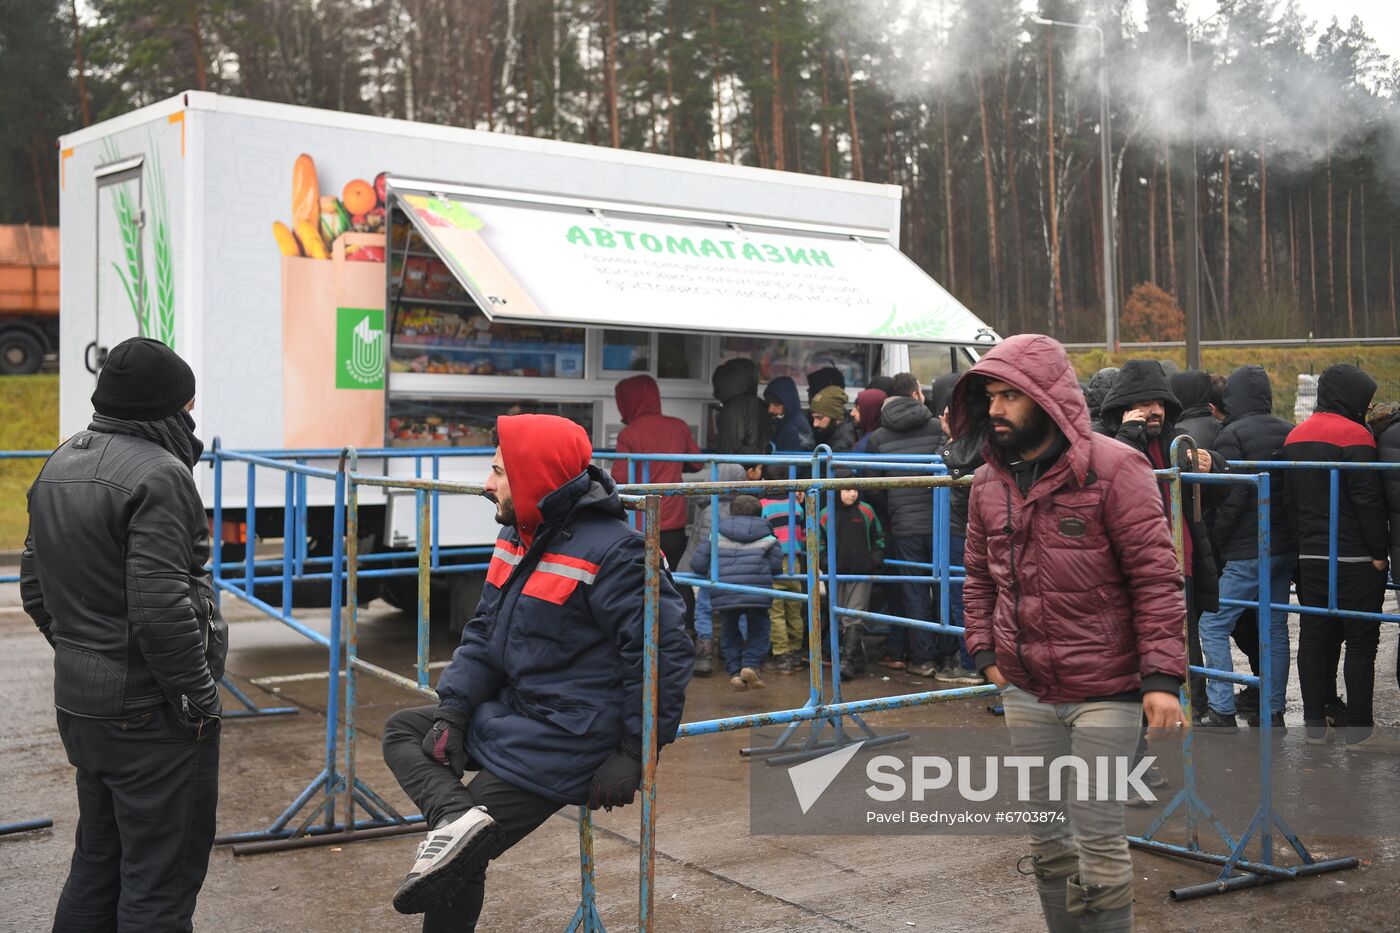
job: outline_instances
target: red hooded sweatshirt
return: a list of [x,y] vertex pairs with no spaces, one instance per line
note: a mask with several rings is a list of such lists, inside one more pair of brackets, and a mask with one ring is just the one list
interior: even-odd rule
[[516,527],[525,546],[529,549],[541,520],[539,504],[544,498],[584,471],[592,458],[591,441],[583,428],[574,422],[558,416],[529,414],[498,417],[496,424],[502,457],[517,518]]
[[[619,433],[616,451],[624,453],[700,454],[689,427],[683,419],[662,415],[659,388],[652,376],[640,374],[619,382],[615,387],[615,397],[625,428]],[[639,461],[635,467],[634,482],[680,483],[684,469],[699,470],[701,465],[676,462],[651,462],[647,474]],[[686,525],[686,501],[682,496],[665,496],[661,505],[661,529],[665,531],[683,529]],[[610,471],[617,484],[628,483],[628,460],[617,460]]]

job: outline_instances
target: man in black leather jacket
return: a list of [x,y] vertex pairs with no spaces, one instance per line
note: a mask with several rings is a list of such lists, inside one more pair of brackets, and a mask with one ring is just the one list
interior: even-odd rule
[[111,930],[188,931],[212,847],[217,796],[221,704],[219,690],[227,644],[226,631],[203,568],[209,556],[209,527],[192,471],[203,450],[189,413],[196,389],[193,371],[174,352],[156,340],[135,337],[113,348],[97,380],[92,423],[53,452],[29,493],[30,529],[21,561],[22,605],[55,650],[55,700],[59,732],[76,774],[79,822],[69,875],[57,906],[54,929],[66,931]]

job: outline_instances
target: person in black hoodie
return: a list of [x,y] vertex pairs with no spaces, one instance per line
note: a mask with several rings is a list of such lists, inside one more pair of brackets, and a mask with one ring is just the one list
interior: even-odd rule
[[[1124,364],[1113,387],[1102,404],[1101,413],[1105,433],[1141,451],[1155,470],[1170,467],[1170,446],[1180,432],[1175,426],[1182,407],[1170,389],[1167,376],[1160,363],[1154,360],[1136,359]],[[1190,665],[1200,665],[1202,659],[1197,624],[1201,613],[1218,609],[1218,569],[1211,540],[1201,516],[1206,503],[1202,488],[1189,483],[1183,487],[1183,509],[1187,533],[1183,535],[1185,554],[1185,578]],[[1198,446],[1198,457],[1195,467],[1199,472],[1224,472],[1225,466],[1219,454]],[[1170,520],[1170,484],[1165,480],[1160,483],[1164,510]],[[1199,697],[1204,686],[1200,679],[1194,678],[1192,697]],[[1197,708],[1193,702],[1193,714],[1199,716],[1206,711],[1204,704]]]
[[1211,375],[1201,370],[1187,370],[1172,376],[1169,383],[1171,390],[1183,407],[1176,423],[1176,429],[1179,434],[1190,435],[1199,447],[1214,449],[1222,424],[1213,416],[1210,402],[1211,386]]
[[[973,475],[984,462],[983,452],[990,424],[989,420],[982,423],[980,429],[958,438],[950,437],[944,442],[939,453],[951,476],[957,478]],[[962,567],[964,562],[970,486],[953,487],[950,492],[950,516],[949,563],[955,567]],[[967,651],[965,637],[959,637],[958,663],[944,669],[938,676],[938,680],[963,685],[979,685],[985,683],[985,678],[977,669],[974,660]],[[950,434],[947,415],[953,389],[961,373],[954,372],[941,376],[934,382],[931,393],[931,406],[937,409],[945,434]],[[955,582],[950,585],[950,619],[946,620],[948,624],[961,627],[964,623],[963,600],[963,583]]]
[[[945,436],[926,404],[916,375],[901,372],[893,378],[893,392],[881,408],[881,427],[871,434],[867,452],[873,456],[903,454],[936,454]],[[932,499],[927,489],[891,489],[886,496],[886,509],[890,517],[891,540],[887,558],[929,565],[932,558]],[[946,666],[949,657],[957,654],[958,640],[952,636],[935,636],[924,630],[909,631],[905,626],[894,626],[888,639],[886,666],[896,669],[908,668],[920,676],[933,677]],[[908,582],[898,584],[898,598],[903,616],[932,622],[931,586],[925,583]],[[901,566],[898,572],[906,576],[929,576],[925,569]]]
[[844,375],[840,369],[829,364],[806,374],[808,404],[810,406],[819,392],[830,386],[834,386],[845,389],[847,385]]
[[1105,429],[1101,415],[1101,409],[1104,401],[1112,391],[1119,377],[1120,369],[1116,367],[1105,367],[1096,371],[1089,381],[1086,396],[1086,403],[1089,409],[1091,421],[1091,431],[1112,437],[1113,433]]
[[[1389,470],[1382,473],[1383,487],[1389,515],[1390,541],[1390,567],[1394,575],[1400,567],[1400,470]],[[1396,411],[1385,418],[1378,426],[1378,461],[1388,463],[1400,463],[1400,411]]]
[[[1330,506],[1330,470],[1291,470],[1284,486],[1285,506],[1296,522],[1300,556],[1299,602],[1306,607],[1328,606],[1329,524],[1337,522],[1337,609],[1377,613],[1382,609],[1390,544],[1381,479],[1373,470],[1340,471],[1338,514],[1333,518]],[[1374,663],[1378,646],[1380,622],[1303,615],[1300,623],[1298,665],[1308,743],[1325,744],[1329,737],[1325,708],[1334,681],[1339,646],[1345,644],[1344,678],[1346,686],[1345,741],[1349,749],[1400,755],[1400,742],[1373,728]],[[1365,423],[1365,413],[1376,390],[1375,380],[1353,365],[1337,364],[1324,371],[1319,380],[1316,412],[1290,433],[1282,449],[1283,460],[1368,463],[1377,461],[1377,443]]]
[[58,902],[53,930],[188,930],[209,862],[215,831],[221,727],[220,689],[228,638],[205,567],[210,555],[210,528],[192,472],[203,450],[189,413],[196,392],[194,371],[172,350],[152,338],[131,338],[114,346],[97,378],[92,423],[53,451],[29,492],[29,530],[20,566],[22,604],[54,651],[54,697],[59,735],[76,773],[77,831],[71,867]]
[[772,435],[769,419],[763,403],[757,396],[758,370],[753,360],[745,358],[733,358],[719,365],[712,375],[713,395],[722,404],[717,419],[717,435],[713,443],[714,449],[720,453],[741,454],[766,454]]
[[[1232,418],[1219,433],[1216,448],[1229,461],[1267,461],[1276,459],[1293,425],[1272,414],[1272,391],[1267,373],[1260,366],[1248,365],[1237,368],[1228,378],[1223,401]],[[1259,599],[1257,494],[1253,486],[1234,485],[1214,511],[1212,529],[1225,565],[1219,584],[1220,598],[1247,601]],[[1270,514],[1270,562],[1271,602],[1288,604],[1297,546],[1289,514],[1271,485]],[[1203,614],[1198,625],[1206,667],[1233,671],[1229,639],[1244,608],[1222,605],[1216,611]],[[1282,727],[1290,658],[1287,610],[1277,610],[1271,615],[1271,723]],[[1235,721],[1235,698],[1230,682],[1212,679],[1208,684],[1210,716],[1227,726]],[[1282,477],[1274,473],[1270,484],[1282,483]]]
[[[1400,570],[1400,527],[1400,469],[1384,471],[1381,475],[1389,516],[1390,542],[1390,566],[1393,579]],[[1377,423],[1373,421],[1378,439],[1378,460],[1385,463],[1400,464],[1400,405],[1393,405],[1396,410],[1386,415]],[[1396,671],[1397,683],[1400,683],[1400,660]]]

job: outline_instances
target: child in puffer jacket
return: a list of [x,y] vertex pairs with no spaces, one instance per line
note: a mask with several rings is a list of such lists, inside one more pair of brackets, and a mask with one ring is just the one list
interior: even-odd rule
[[[760,501],[752,496],[740,495],[731,503],[729,516],[719,520],[718,575],[719,582],[766,589],[772,589],[774,574],[782,571],[782,550],[768,523],[762,518]],[[769,649],[770,625],[767,611],[771,603],[771,595],[716,589],[710,593],[715,620],[722,632],[721,649],[732,687],[742,690],[766,687],[757,672]],[[692,571],[707,576],[710,568],[710,552],[702,548],[692,558]],[[746,633],[740,624],[741,616],[747,618]]]

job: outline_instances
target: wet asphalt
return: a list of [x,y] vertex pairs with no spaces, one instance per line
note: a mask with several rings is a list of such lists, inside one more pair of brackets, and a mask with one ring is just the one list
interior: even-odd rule
[[[1015,870],[1027,847],[1018,837],[750,835],[749,774],[758,764],[737,753],[751,738],[740,732],[683,740],[665,751],[659,770],[655,929],[667,931],[1030,931],[1043,929],[1032,881]],[[0,586],[0,822],[52,817],[54,829],[0,837],[0,931],[47,931],[66,872],[76,820],[72,772],[58,738],[52,706],[52,653],[20,608],[16,586]],[[296,716],[225,722],[222,742],[220,834],[267,827],[324,764],[327,652],[256,610],[225,598],[225,611],[232,625],[228,673],[261,704],[297,706]],[[389,899],[410,863],[418,835],[269,854],[236,857],[226,846],[215,850],[195,918],[195,929],[231,931],[407,931],[418,924],[393,912]],[[1215,870],[1135,851],[1138,930],[1374,930],[1395,928],[1394,893],[1400,886],[1400,839],[1327,839],[1311,836],[1305,840],[1317,856],[1358,855],[1364,863],[1356,870],[1182,903],[1169,900],[1169,889],[1213,880]],[[480,930],[557,931],[565,929],[579,900],[577,810],[567,808],[491,866]],[[596,816],[598,910],[610,930],[634,929],[637,917],[639,808],[633,806]],[[397,686],[360,677],[358,773],[368,785],[406,813],[413,810],[384,767],[377,745],[384,721],[395,709],[424,702]],[[693,681],[687,698],[686,721],[801,706],[807,695],[806,677],[765,674],[769,689],[737,693],[719,676]],[[414,628],[411,618],[378,602],[362,613],[360,655],[407,676],[412,670]],[[870,716],[877,731],[917,725],[988,725],[985,698]],[[1377,666],[1377,719],[1392,728],[1400,718],[1394,629],[1385,633]],[[879,670],[847,686],[848,699],[931,690],[930,681]],[[454,644],[445,631],[434,631],[431,658],[445,662]],[[326,611],[308,611],[308,623],[327,631]],[[1170,823],[1161,836],[1180,841],[1183,827]],[[1289,724],[1298,722],[1295,673]],[[1395,786],[1380,779],[1371,785],[1379,795]]]

